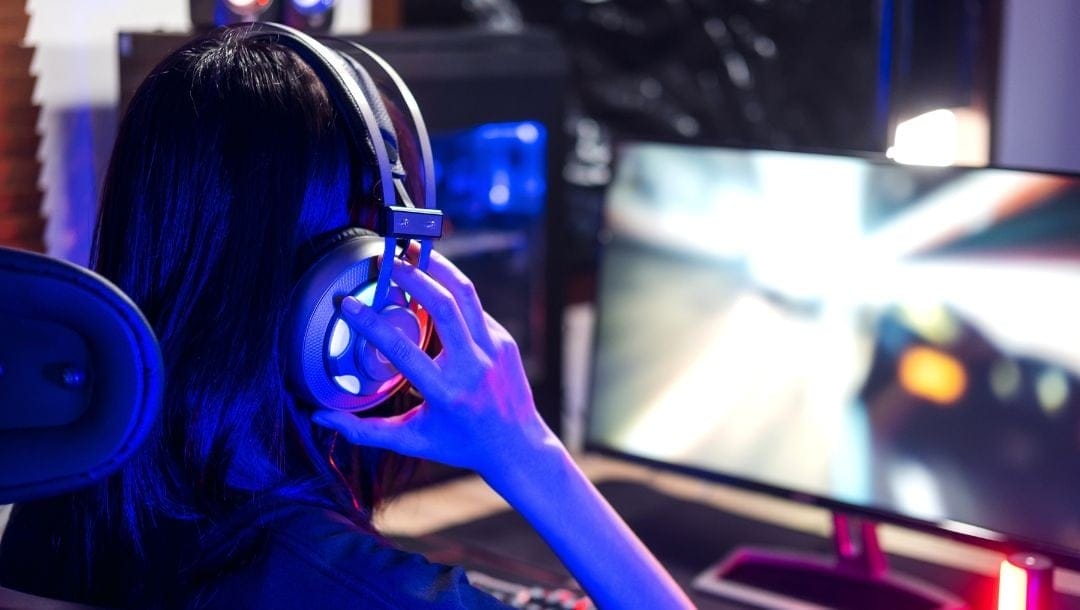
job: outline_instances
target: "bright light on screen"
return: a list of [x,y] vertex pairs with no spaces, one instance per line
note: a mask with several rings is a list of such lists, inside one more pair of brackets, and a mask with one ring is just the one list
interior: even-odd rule
[[918,168],[845,157],[641,144],[624,147],[605,211],[609,239],[602,260],[598,343],[589,434],[593,443],[630,454],[933,521],[965,524],[1080,549],[1080,328],[1080,181],[1058,176],[992,169]]

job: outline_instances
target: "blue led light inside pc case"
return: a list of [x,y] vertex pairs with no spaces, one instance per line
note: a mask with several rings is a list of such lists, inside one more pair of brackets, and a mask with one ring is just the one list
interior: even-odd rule
[[458,131],[437,133],[432,136],[437,201],[446,218],[446,230],[436,247],[472,279],[486,311],[502,324],[518,343],[529,379],[538,379],[543,373],[544,326],[545,228],[547,152],[547,133],[544,124],[535,121],[484,124]]
[[438,205],[458,227],[499,224],[499,217],[532,217],[543,213],[546,190],[546,128],[540,122],[521,122],[484,124],[466,130],[437,134],[432,137]]

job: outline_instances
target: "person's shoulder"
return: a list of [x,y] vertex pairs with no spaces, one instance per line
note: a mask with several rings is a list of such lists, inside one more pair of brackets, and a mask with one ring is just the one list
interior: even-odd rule
[[267,608],[304,607],[326,604],[347,608],[502,608],[495,599],[472,587],[462,569],[431,563],[422,556],[400,550],[379,535],[358,525],[334,510],[318,506],[299,505],[278,511],[259,528],[261,532],[258,559],[216,579],[214,585],[203,590],[199,596],[204,607],[221,607],[234,604]]

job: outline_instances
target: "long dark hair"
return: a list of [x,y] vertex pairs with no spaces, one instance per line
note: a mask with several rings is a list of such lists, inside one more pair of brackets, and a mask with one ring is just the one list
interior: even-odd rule
[[[366,529],[386,482],[381,454],[365,452],[348,483],[331,460],[333,436],[311,425],[309,411],[285,387],[282,331],[301,253],[317,235],[346,224],[361,189],[352,161],[356,158],[323,85],[295,54],[269,41],[244,39],[239,28],[226,28],[191,42],[165,59],[142,84],[124,115],[105,181],[91,264],[133,298],[156,331],[164,356],[167,378],[162,417],[149,441],[130,463],[100,488],[75,498],[76,524],[81,523],[87,568],[101,565],[102,555],[155,559],[154,537],[192,523],[200,533],[245,507],[299,500],[328,506]],[[87,602],[116,604],[132,603],[105,593],[138,575],[100,572],[82,575],[90,586]]]

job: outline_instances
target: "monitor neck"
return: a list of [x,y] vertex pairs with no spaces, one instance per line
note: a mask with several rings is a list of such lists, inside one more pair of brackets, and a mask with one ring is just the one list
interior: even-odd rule
[[877,524],[872,521],[835,512],[832,516],[833,524],[833,542],[839,566],[843,569],[872,578],[879,577],[887,572],[888,564],[886,556],[882,550],[877,535]]

